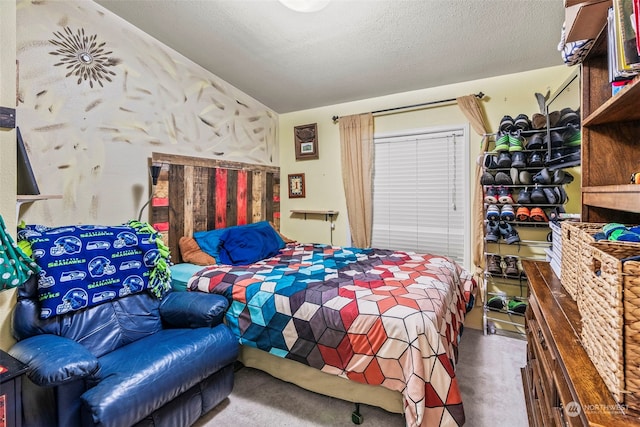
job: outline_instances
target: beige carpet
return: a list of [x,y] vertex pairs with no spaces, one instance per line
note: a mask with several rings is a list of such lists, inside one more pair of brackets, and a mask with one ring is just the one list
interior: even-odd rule
[[[457,373],[467,420],[465,426],[476,427],[523,427],[528,425],[520,372],[520,368],[525,365],[526,342],[521,339],[498,335],[483,335],[482,331],[466,329],[460,345]],[[271,427],[354,426],[351,420],[351,414],[354,409],[354,404],[307,391],[289,383],[283,382],[255,369],[242,368],[236,374],[234,389],[231,395],[211,412],[199,420],[195,427]],[[377,408],[361,404],[360,411],[364,418],[363,427],[405,427],[402,414],[393,414]]]

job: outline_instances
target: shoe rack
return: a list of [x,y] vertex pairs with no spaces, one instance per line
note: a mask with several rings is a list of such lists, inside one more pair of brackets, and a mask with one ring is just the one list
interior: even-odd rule
[[547,260],[552,243],[549,222],[559,220],[569,212],[579,212],[579,201],[568,210],[569,194],[580,193],[568,187],[580,186],[580,133],[579,90],[573,90],[578,95],[574,110],[570,107],[559,108],[531,115],[519,114],[515,116],[505,115],[499,124],[494,143],[484,155],[483,174],[480,183],[483,189],[485,236],[484,242],[485,272],[483,323],[485,334],[503,332],[514,333],[524,337],[524,315],[527,305],[527,278],[522,268],[522,260]]

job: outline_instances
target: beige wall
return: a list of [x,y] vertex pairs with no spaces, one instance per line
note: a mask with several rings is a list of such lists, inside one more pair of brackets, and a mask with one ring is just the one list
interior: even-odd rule
[[[147,160],[153,151],[277,166],[279,158],[277,136],[277,113],[92,1],[76,0],[45,2],[17,0],[16,46],[19,63],[19,91],[18,122],[42,193],[63,195],[62,199],[34,203],[22,208],[20,217],[27,222],[51,225],[82,224],[120,224],[136,216],[150,194]],[[75,55],[65,55],[59,44],[72,37],[77,37],[80,32],[103,47],[103,54],[96,52],[91,66],[101,65],[102,70],[96,79],[81,79],[73,72],[70,76],[66,64],[79,64]]]
[[[12,1],[0,1],[0,59],[0,106],[11,108],[15,108],[15,95],[16,91],[15,66],[16,51],[15,47],[16,17],[16,4]],[[15,129],[0,129],[0,214],[10,232],[15,229],[16,220],[15,216],[16,204],[15,182],[16,172],[16,138]],[[15,300],[15,290],[0,291],[0,349],[7,349],[12,342],[9,327],[8,317]]]
[[[461,96],[481,92],[486,95],[482,103],[493,132],[503,116],[524,113],[530,116],[540,110],[534,92],[546,93],[548,89],[552,92],[560,86],[571,72],[569,67],[559,66],[543,69],[393,95],[284,114],[279,117],[281,175],[283,180],[281,203],[281,232],[296,240],[329,243],[330,235],[329,225],[323,219],[305,220],[290,215],[289,211],[293,209],[304,209],[317,210],[332,209],[340,212],[336,219],[336,226],[333,236],[333,244],[344,245],[348,240],[346,205],[342,188],[339,149],[339,126],[331,121],[333,115],[342,116]],[[443,104],[416,111],[392,114],[375,118],[375,131],[381,133],[399,130],[468,123],[456,104]],[[293,127],[317,122],[319,160],[295,161]],[[306,198],[288,199],[286,176],[292,173],[305,173],[306,187]],[[480,137],[471,130],[470,164],[473,170],[480,151]]]
[[[492,132],[496,131],[501,118],[505,115],[515,116],[523,112],[530,117],[540,110],[534,94],[538,92],[545,94],[549,90],[553,93],[567,78],[572,71],[568,66],[559,66],[521,73],[392,95],[280,115],[280,158],[282,182],[281,213],[281,231],[289,237],[300,241],[329,243],[331,238],[330,224],[321,217],[304,219],[290,214],[291,209],[327,210],[339,210],[333,235],[333,244],[342,245],[348,243],[346,204],[342,188],[339,148],[339,127],[330,120],[333,115],[342,116],[462,96],[482,92],[486,95],[483,104]],[[399,130],[462,124],[468,122],[455,104],[443,104],[420,110],[375,117],[375,131],[381,133]],[[317,122],[319,160],[295,161],[293,127]],[[306,198],[288,199],[286,178],[289,173],[305,173],[306,187]],[[474,177],[476,159],[480,153],[480,137],[471,130],[470,147],[470,176]],[[468,317],[467,325],[476,329],[482,329],[482,310],[477,303],[477,307]],[[571,200],[579,201],[579,175],[577,175],[569,196]]]

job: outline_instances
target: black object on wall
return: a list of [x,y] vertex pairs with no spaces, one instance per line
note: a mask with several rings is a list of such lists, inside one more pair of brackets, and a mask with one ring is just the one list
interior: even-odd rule
[[35,176],[32,169],[19,127],[16,127],[17,135],[17,195],[39,195],[40,193]]

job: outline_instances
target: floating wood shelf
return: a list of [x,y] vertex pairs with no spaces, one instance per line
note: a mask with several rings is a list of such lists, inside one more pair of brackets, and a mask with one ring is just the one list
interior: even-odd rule
[[330,218],[334,218],[332,217],[338,215],[339,211],[329,210],[291,210],[289,211],[293,214],[303,214],[305,219],[307,219],[307,214],[314,215],[325,215],[325,220],[328,220]]
[[16,219],[20,218],[19,217],[19,213],[21,205],[25,203],[29,203],[42,200],[57,199],[62,199],[62,195],[51,195],[41,194],[39,195],[17,195],[16,198],[17,202],[16,207]]

